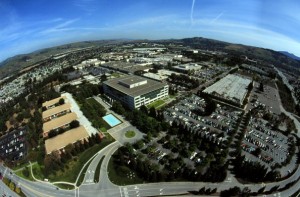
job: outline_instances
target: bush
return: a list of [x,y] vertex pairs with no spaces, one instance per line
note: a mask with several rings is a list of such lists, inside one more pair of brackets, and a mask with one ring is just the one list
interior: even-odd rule
[[25,167],[22,171],[23,175],[27,177],[29,177],[29,173],[30,175],[28,167]]

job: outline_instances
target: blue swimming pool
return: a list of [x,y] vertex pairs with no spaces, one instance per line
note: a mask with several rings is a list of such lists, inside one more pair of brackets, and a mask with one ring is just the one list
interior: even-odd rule
[[109,114],[103,117],[103,119],[112,127],[113,127],[121,123],[121,121],[114,116],[115,115]]

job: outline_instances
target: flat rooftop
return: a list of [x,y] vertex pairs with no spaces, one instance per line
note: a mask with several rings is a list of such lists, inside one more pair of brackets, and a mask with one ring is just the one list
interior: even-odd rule
[[83,139],[88,137],[89,136],[86,130],[83,126],[80,126],[80,127],[67,131],[62,134],[56,136],[52,138],[46,140],[45,143],[46,153],[49,154],[53,151],[62,149],[63,148],[68,145],[68,144],[73,143],[79,140],[83,140]]
[[[153,80],[138,76],[132,75],[129,76],[123,77],[109,80],[104,82],[103,83],[123,93],[131,96],[134,97],[145,94],[152,91],[162,88],[168,84],[163,83]],[[119,83],[119,81],[132,82],[138,83],[144,81],[148,81],[145,84],[133,87],[132,88],[126,87],[123,85]]]
[[134,76],[134,77],[119,78],[119,82],[121,82],[125,84],[130,85],[145,81],[148,79],[144,78]]
[[237,75],[230,74],[215,83],[204,90],[206,93],[222,97],[226,99],[231,100],[237,102],[241,105],[247,92],[247,88],[248,86],[251,82],[251,80]]
[[65,99],[66,101],[66,97],[65,96],[61,96],[63,97],[60,97],[47,101],[42,104],[43,107],[47,107],[55,104],[58,103],[61,98]]
[[65,103],[65,104],[52,108],[47,110],[42,113],[42,118],[46,118],[50,116],[58,113],[69,109],[71,108],[71,104],[69,103]]
[[63,116],[53,119],[50,121],[44,123],[43,126],[43,131],[44,133],[56,128],[60,127],[71,122],[72,121],[77,119],[77,115],[76,114],[72,112],[73,113],[69,113]]

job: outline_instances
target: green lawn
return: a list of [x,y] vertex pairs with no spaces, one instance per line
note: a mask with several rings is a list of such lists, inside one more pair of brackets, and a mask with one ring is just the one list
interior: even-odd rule
[[177,96],[177,94],[173,95],[169,95],[169,98],[176,98]]
[[54,174],[52,174],[47,177],[51,182],[60,181],[64,181],[68,182],[75,183],[77,177],[80,171],[84,165],[92,156],[105,147],[109,144],[113,142],[114,140],[112,137],[107,134],[106,135],[107,137],[103,139],[101,143],[97,144],[81,153],[78,156],[71,160],[66,163],[63,169],[64,170],[59,170]]
[[[127,167],[125,166],[120,166],[115,164],[113,160],[113,158],[111,158],[108,165],[108,172],[109,178],[111,181],[113,183],[117,185],[125,185],[140,184],[145,182],[144,180],[138,177],[136,173]],[[126,172],[124,174],[124,168]],[[121,169],[122,167],[122,171]]]
[[113,73],[110,75],[116,78],[119,78],[121,75],[120,74],[115,72],[116,73]]
[[[41,166],[37,163],[36,163],[32,165],[32,171],[35,178],[40,180],[44,180],[44,176],[42,170],[43,166]],[[31,174],[31,170],[29,164],[27,164],[29,173],[29,176],[25,176],[23,172],[23,170],[17,171],[19,172],[16,172],[17,175],[25,179],[29,180],[34,181],[34,180]]]
[[36,164],[32,165],[32,171],[35,178],[40,180],[44,180],[45,176],[44,178],[43,170],[44,166],[40,166],[37,162]]
[[28,177],[23,174],[23,170],[21,170],[15,173],[16,175],[25,179],[32,181],[34,181],[33,176],[32,178],[30,171],[30,167],[29,170],[29,176]]
[[111,128],[103,119],[102,117],[105,115],[106,111],[104,107],[98,102],[93,98],[89,98],[85,100],[83,101],[85,101],[80,108],[83,113],[86,117],[91,122],[94,127],[98,129],[103,128],[107,129],[106,130]]
[[146,106],[149,108],[153,107],[156,108],[164,104],[165,102],[162,100],[158,100]]
[[94,176],[94,180],[97,184],[99,181],[100,177],[100,173],[101,165],[103,161],[105,156],[103,156],[100,160],[96,168]]
[[60,184],[53,184],[56,186],[62,189],[65,189],[70,190],[75,189],[75,187],[71,185],[59,183]]
[[135,131],[126,131],[125,135],[127,138],[131,138],[135,136],[135,134],[136,136]]

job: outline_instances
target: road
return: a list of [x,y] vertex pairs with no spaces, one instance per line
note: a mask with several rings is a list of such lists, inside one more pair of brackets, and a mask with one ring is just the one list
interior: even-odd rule
[[[124,143],[121,137],[115,137],[124,135],[123,129],[127,130],[127,127],[131,127],[123,118],[118,115],[115,115],[124,122],[126,126],[122,129],[111,130],[112,135],[117,139],[117,141],[109,145],[100,151],[92,160],[89,166],[82,185],[74,190],[70,190],[56,189],[58,188],[50,183],[42,181],[33,182],[31,181],[25,180],[15,175],[12,171],[1,164],[0,167],[0,172],[5,176],[9,178],[22,188],[22,191],[28,196],[37,197],[41,196],[46,197],[67,197],[71,196],[80,197],[100,196],[106,197],[115,196],[126,197],[137,196],[135,197],[144,196],[173,195],[186,193],[192,190],[198,190],[203,187],[212,189],[217,188],[217,192],[236,186],[241,188],[248,187],[253,192],[257,191],[263,187],[266,187],[265,192],[275,186],[279,186],[279,188],[284,188],[287,184],[296,180],[300,177],[300,168],[298,167],[294,174],[285,180],[273,183],[245,184],[241,184],[233,176],[228,176],[224,182],[218,183],[190,182],[168,182],[152,183],[122,186],[118,186],[109,181],[107,167],[112,154]],[[299,188],[298,182],[290,188],[282,192],[278,192],[267,196],[289,196],[295,193]],[[91,181],[94,177],[97,165],[103,156],[105,156],[100,169],[100,178],[98,184]],[[288,115],[288,113],[281,107],[283,112]],[[8,188],[4,186],[5,192]],[[17,196],[13,192],[13,196]],[[279,94],[277,98],[280,99]]]
[[1,181],[0,182],[0,194],[1,196],[5,196],[9,197],[8,196],[16,197],[19,195],[17,195],[13,192],[12,192],[8,186]]

